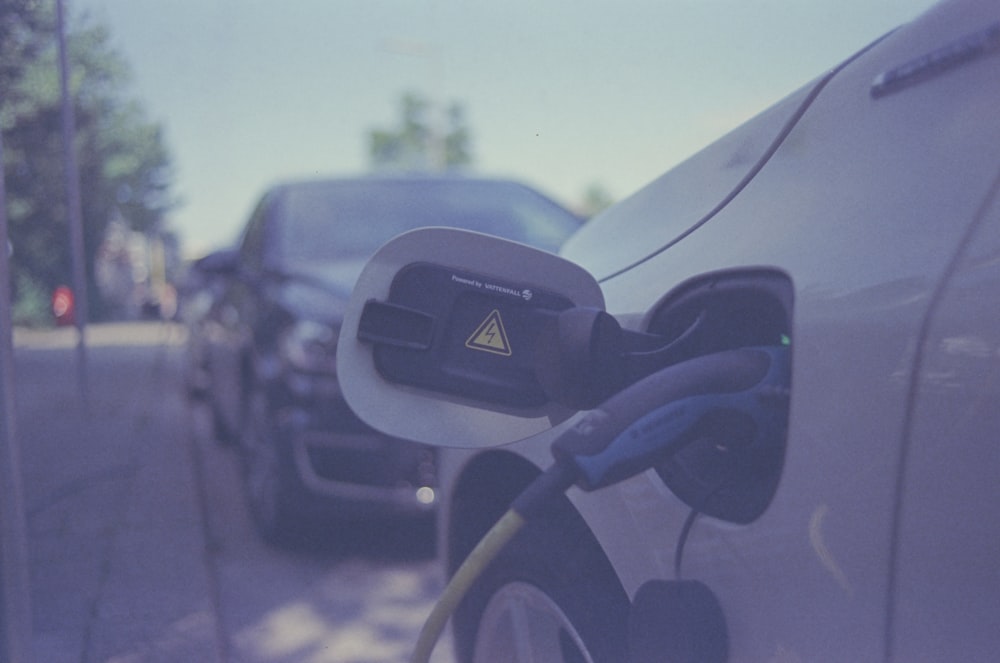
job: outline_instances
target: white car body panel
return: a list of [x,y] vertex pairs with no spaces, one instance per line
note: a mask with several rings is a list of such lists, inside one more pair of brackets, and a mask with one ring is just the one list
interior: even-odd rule
[[[996,192],[1000,161],[1000,53],[990,52],[876,98],[870,92],[877,77],[1000,23],[1000,5],[984,0],[957,0],[942,4],[872,46],[831,78],[759,173],[728,204],[704,220],[746,174],[817,85],[810,85],[589,223],[562,252],[601,280],[609,312],[636,327],[666,293],[692,276],[726,268],[762,265],[785,270],[795,285],[792,398],[788,449],[780,486],[768,511],[755,522],[738,526],[701,517],[695,524],[683,553],[683,577],[701,580],[717,594],[728,621],[731,661],[989,660],[1000,650],[1000,447],[997,443],[1000,387],[1000,209]],[[651,471],[596,494],[569,491],[631,595],[649,578],[673,578],[677,539],[689,511]],[[507,447],[544,467],[551,463],[547,445],[563,427]],[[454,452],[445,471],[454,475],[472,452]],[[652,254],[692,228],[691,233],[659,254]]]
[[[588,271],[600,279],[647,255],[651,247],[661,247],[678,238],[699,220],[711,214],[744,180],[752,175],[755,168],[768,152],[787,124],[793,121],[817,84],[813,82],[766,110],[739,129],[728,134],[628,198],[608,209],[601,217],[590,222],[593,226],[612,227],[634,224],[641,219],[645,219],[639,232],[614,233],[615,242],[609,242],[607,232],[578,232],[568,240],[562,253],[574,257],[584,257]],[[662,210],[661,214],[649,217],[650,210]]]
[[900,494],[900,513],[895,571],[893,647],[896,660],[992,660],[1000,649],[1000,562],[1000,531],[996,516],[1000,498],[1000,447],[997,443],[1000,414],[1000,327],[995,323],[1000,294],[1000,199],[995,191],[942,289],[927,328],[919,380],[913,395],[913,415]]

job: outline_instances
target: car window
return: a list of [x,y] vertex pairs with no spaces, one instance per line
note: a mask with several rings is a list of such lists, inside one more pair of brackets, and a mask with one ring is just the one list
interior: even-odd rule
[[411,229],[428,226],[454,226],[491,234],[555,252],[579,225],[579,220],[565,209],[532,190],[512,182],[456,181],[439,182],[415,181],[375,181],[316,182],[289,186],[284,193],[279,227],[274,228],[280,261],[287,264],[347,257],[367,257],[389,239]]
[[240,259],[244,268],[253,271],[261,270],[264,266],[264,255],[267,245],[267,219],[270,215],[270,211],[275,207],[273,194],[264,197],[258,204],[251,216],[243,236],[240,247]]

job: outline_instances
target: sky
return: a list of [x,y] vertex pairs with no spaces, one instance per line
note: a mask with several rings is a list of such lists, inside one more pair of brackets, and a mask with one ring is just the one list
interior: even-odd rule
[[401,96],[410,90],[426,95],[440,110],[453,101],[463,104],[471,133],[475,173],[521,179],[569,206],[579,205],[588,186],[599,185],[616,199],[621,199],[896,26],[924,12],[931,0],[325,0],[64,0],[75,21],[82,16],[110,27],[113,45],[133,70],[129,93],[143,104],[150,119],[162,125],[173,160],[175,191],[182,204],[169,213],[168,226],[179,234],[189,258],[234,243],[257,199],[268,185],[288,179],[361,174],[368,171],[368,134],[374,129],[396,127]]

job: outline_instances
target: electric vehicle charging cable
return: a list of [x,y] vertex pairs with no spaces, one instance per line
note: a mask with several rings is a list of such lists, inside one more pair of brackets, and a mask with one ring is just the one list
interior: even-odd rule
[[628,386],[585,415],[552,443],[555,462],[517,497],[510,508],[484,536],[452,577],[425,623],[411,657],[411,663],[427,663],[447,621],[476,580],[529,519],[549,501],[575,485],[587,492],[612,485],[669,460],[676,452],[705,435],[704,424],[724,414],[730,434],[760,439],[783,434],[787,424],[790,378],[790,349],[785,346],[767,346],[719,352],[674,364]]

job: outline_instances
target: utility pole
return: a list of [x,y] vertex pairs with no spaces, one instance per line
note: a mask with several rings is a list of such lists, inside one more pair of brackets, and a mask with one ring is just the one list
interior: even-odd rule
[[16,428],[16,410],[14,398],[13,342],[11,307],[10,250],[6,209],[6,195],[4,178],[2,134],[0,136],[0,604],[0,658],[10,663],[27,663],[32,660],[32,617],[28,571],[28,552],[19,445]]
[[57,0],[57,24],[61,97],[61,112],[67,204],[73,273],[73,287],[75,303],[75,321],[77,332],[77,360],[79,401],[85,414],[89,416],[88,378],[86,344],[86,329],[89,307],[87,293],[87,285],[79,174],[75,144],[75,113],[69,87],[69,69],[65,35],[64,0]]

